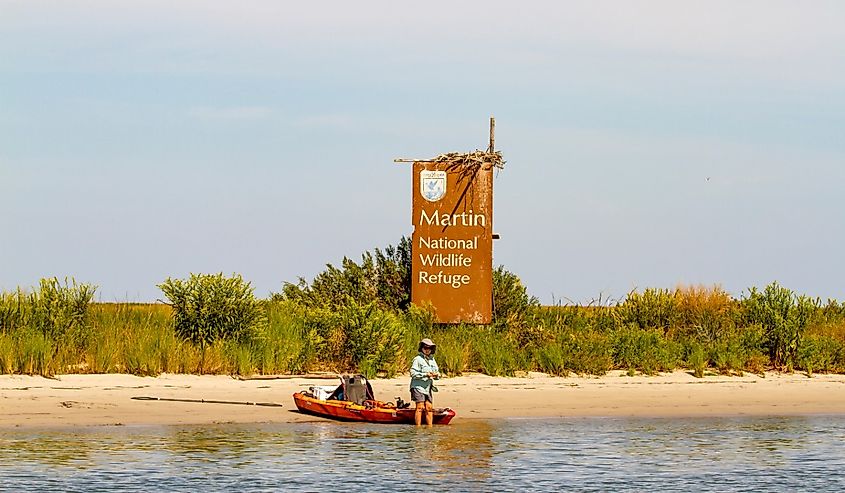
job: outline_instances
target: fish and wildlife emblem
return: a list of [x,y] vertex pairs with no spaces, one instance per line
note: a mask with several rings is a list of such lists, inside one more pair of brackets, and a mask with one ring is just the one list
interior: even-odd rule
[[424,170],[420,172],[420,190],[422,197],[428,201],[434,202],[443,198],[446,192],[447,180],[447,171],[432,171]]

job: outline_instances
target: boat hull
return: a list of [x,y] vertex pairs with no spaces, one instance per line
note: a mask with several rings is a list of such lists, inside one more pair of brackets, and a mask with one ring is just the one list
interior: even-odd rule
[[[298,392],[293,394],[294,401],[300,412],[336,420],[394,424],[414,424],[415,410],[410,408],[400,409],[393,407],[388,407],[383,403],[371,400],[370,405],[359,405],[349,401],[331,400],[319,400]],[[448,408],[434,409],[434,424],[448,424],[455,415],[454,411]]]

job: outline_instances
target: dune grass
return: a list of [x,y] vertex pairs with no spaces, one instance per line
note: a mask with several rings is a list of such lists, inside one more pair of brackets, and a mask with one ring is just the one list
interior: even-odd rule
[[204,339],[200,344],[176,330],[174,308],[166,304],[91,303],[91,286],[48,279],[37,290],[0,293],[0,373],[46,375],[66,373],[126,373],[145,376],[171,373],[252,375],[257,374],[295,374],[315,371],[360,372],[370,376],[390,376],[406,372],[420,339],[427,337],[438,343],[436,357],[443,373],[449,377],[471,372],[508,376],[527,371],[540,371],[554,375],[601,374],[617,368],[632,374],[650,374],[684,368],[700,378],[710,371],[724,374],[759,373],[767,369],[800,370],[810,376],[822,372],[845,372],[845,304],[834,301],[822,302],[803,297],[774,284],[736,300],[719,288],[655,289],[629,295],[625,300],[608,306],[540,306],[529,300],[490,326],[436,324],[429,309],[411,305],[404,311],[352,300],[331,308],[289,299],[259,300],[248,331],[229,330],[238,336]]

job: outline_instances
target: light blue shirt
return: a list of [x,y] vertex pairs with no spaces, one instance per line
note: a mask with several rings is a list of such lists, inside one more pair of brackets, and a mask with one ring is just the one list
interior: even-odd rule
[[435,373],[439,374],[439,368],[433,356],[426,357],[421,351],[413,360],[411,365],[410,372],[411,379],[410,388],[417,390],[425,395],[430,395],[430,390],[433,385],[433,380],[427,373]]

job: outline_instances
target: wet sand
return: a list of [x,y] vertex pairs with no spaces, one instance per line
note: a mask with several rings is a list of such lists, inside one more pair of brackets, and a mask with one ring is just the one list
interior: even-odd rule
[[[679,417],[708,416],[845,414],[845,375],[816,375],[767,373],[765,377],[749,374],[742,376],[709,375],[699,379],[686,372],[678,371],[655,376],[627,376],[617,371],[601,377],[555,377],[534,373],[515,378],[495,377],[474,374],[439,380],[434,406],[455,408],[459,419],[538,417]],[[158,377],[112,375],[63,375],[54,379],[14,375],[0,376],[0,427],[39,427],[299,422],[321,420],[297,412],[291,394],[312,385],[335,385],[337,380],[320,378],[239,379],[225,376],[162,375]],[[377,399],[392,400],[398,396],[409,400],[408,377],[371,380]],[[133,400],[132,397],[149,397],[279,403],[283,407],[206,403]]]

